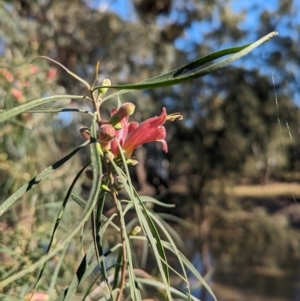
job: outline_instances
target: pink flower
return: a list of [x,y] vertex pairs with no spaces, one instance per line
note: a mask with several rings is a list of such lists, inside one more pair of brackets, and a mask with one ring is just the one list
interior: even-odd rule
[[35,291],[37,292],[29,293],[25,296],[25,300],[36,301],[48,301],[49,299],[49,295],[43,292],[41,292]]
[[182,119],[181,115],[177,113],[167,115],[165,107],[160,115],[148,119],[139,125],[138,123],[134,122],[128,123],[128,116],[124,117],[120,122],[121,128],[118,130],[116,130],[115,140],[111,141],[111,151],[115,157],[119,155],[119,148],[116,140],[118,141],[121,147],[124,151],[124,155],[128,160],[130,158],[134,150],[139,146],[146,143],[151,142],[158,141],[162,143],[164,152],[168,152],[168,148],[167,144],[165,140],[166,136],[166,130],[163,124],[168,120],[173,121],[176,119]]
[[[178,113],[167,115],[165,107],[160,114],[161,115],[150,118],[139,124],[136,122],[128,122],[129,116],[133,114],[134,109],[134,105],[130,103],[124,103],[118,110],[113,108],[110,120],[108,121],[102,121],[99,131],[99,139],[102,149],[106,151],[110,151],[112,158],[120,158],[120,147],[123,151],[126,159],[130,159],[133,152],[137,147],[145,143],[157,141],[161,142],[164,151],[168,153],[168,148],[166,140],[166,128],[163,126],[166,121],[173,121],[177,119],[182,119],[182,116]],[[83,127],[79,130],[84,139],[89,139],[90,137],[89,129],[87,127]]]
[[47,72],[47,78],[50,79],[54,79],[56,77],[57,73],[57,69],[55,68],[50,68]]
[[39,70],[39,68],[33,65],[30,65],[29,68],[31,74],[34,74],[38,72]]
[[14,78],[11,72],[10,72],[5,68],[0,68],[0,73],[5,77],[8,82],[13,82],[14,80]]
[[131,131],[126,140],[122,148],[125,152],[125,157],[130,158],[134,149],[143,144],[154,141],[158,141],[162,143],[164,152],[168,152],[168,148],[167,144],[165,140],[166,136],[166,130],[163,125],[167,119],[167,113],[164,107],[160,116],[156,116],[148,119],[142,123],[132,131]]
[[12,96],[13,96],[20,102],[24,102],[25,99],[23,93],[19,90],[15,88],[12,88],[10,92]]
[[[119,121],[120,129],[116,130],[115,135],[115,139],[111,141],[111,151],[114,155],[115,157],[119,155],[119,149],[118,142],[122,148],[126,140],[128,134],[133,131],[137,126],[138,128],[138,123],[134,122],[128,122],[129,117],[127,115],[126,117]],[[117,139],[118,143],[116,141]]]

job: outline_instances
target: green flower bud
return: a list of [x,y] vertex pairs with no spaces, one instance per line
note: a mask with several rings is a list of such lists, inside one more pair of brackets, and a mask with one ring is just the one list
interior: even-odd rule
[[129,165],[134,166],[139,163],[137,159],[133,157],[131,157],[131,158],[126,160],[126,164]]
[[110,124],[115,125],[119,123],[122,119],[129,116],[133,114],[135,109],[135,105],[132,103],[128,103],[130,102],[122,104],[115,114],[112,116],[109,122]]
[[130,231],[129,235],[135,236],[141,232],[142,228],[140,226],[136,226]]
[[[102,88],[100,87],[98,90],[98,98],[104,94],[106,93],[109,88]],[[111,86],[111,81],[108,79],[104,79],[104,81],[103,81],[101,86],[107,86]]]

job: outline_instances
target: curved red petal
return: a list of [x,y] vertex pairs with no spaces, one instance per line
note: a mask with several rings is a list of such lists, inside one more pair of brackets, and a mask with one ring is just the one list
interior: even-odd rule
[[130,156],[135,148],[142,144],[154,141],[159,141],[163,143],[163,147],[164,151],[167,151],[167,144],[165,140],[164,140],[166,136],[166,132],[165,127],[162,126],[167,118],[166,109],[163,107],[161,115],[150,118],[142,123],[135,129],[129,134],[124,144],[123,148],[125,151],[127,157]]

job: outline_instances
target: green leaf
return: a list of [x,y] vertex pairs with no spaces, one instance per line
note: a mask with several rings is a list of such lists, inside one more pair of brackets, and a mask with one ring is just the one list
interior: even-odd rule
[[[174,297],[175,298],[179,300],[188,300],[201,301],[195,297],[189,295],[183,292],[182,292],[175,288],[171,287],[169,287],[171,293]],[[165,288],[163,283],[155,280],[153,279],[149,279],[137,278],[137,282],[142,284],[154,287],[160,290],[164,290],[167,288]]]
[[[165,235],[169,242],[172,246],[173,251],[177,258],[180,264],[183,274],[182,279],[187,283],[188,283],[188,279],[185,267],[184,268],[184,264],[179,253],[179,251],[171,236],[168,231],[165,224],[164,226],[162,222],[154,213],[150,212],[148,212],[149,215],[152,219],[160,228]],[[190,289],[188,285],[188,292],[190,296]]]
[[141,201],[144,203],[152,203],[158,205],[162,207],[170,208],[174,208],[176,206],[173,204],[169,204],[161,202],[154,198],[149,196],[140,196]]
[[56,282],[57,283],[58,283],[59,275],[59,273],[63,265],[64,260],[67,252],[68,250],[68,246],[66,246],[62,252],[61,252],[59,256],[59,260],[56,265],[52,275],[50,284],[48,290],[48,294],[51,295],[51,294],[54,290]]
[[34,100],[14,108],[6,111],[2,111],[2,113],[0,113],[0,123],[5,121],[17,115],[28,111],[29,110],[42,105],[53,102],[57,100],[66,99],[88,99],[88,97],[86,96],[72,95],[55,95],[53,96],[47,97]]
[[[200,274],[199,272],[187,258],[181,253],[183,252],[178,251],[179,255],[180,256],[182,261],[185,265],[193,274],[199,281],[207,290],[215,301],[217,301],[217,299],[214,294],[212,290],[208,284],[205,280]],[[164,241],[163,243],[164,247],[174,253],[173,246],[169,243]]]
[[194,228],[194,224],[183,219],[178,217],[171,214],[163,213],[159,213],[158,215],[165,220],[169,220],[170,221],[175,222],[183,227],[187,228],[188,229],[192,229]]
[[[91,111],[75,108],[67,108],[69,107],[63,108],[54,108],[48,107],[50,108],[44,107],[36,109],[32,109],[25,112],[32,113],[52,113],[69,112],[76,112],[81,113],[88,114],[92,116],[93,116],[93,113]],[[9,111],[7,110],[3,110],[3,112]],[[1,113],[1,109],[0,111]]]
[[[102,234],[101,234],[103,229],[107,229],[106,228],[108,225],[106,225],[106,222],[109,221],[109,225],[116,229],[115,230],[119,232],[120,230],[120,229],[117,225],[112,222],[112,217],[108,218],[104,215],[102,215],[101,218],[105,223],[101,228],[101,232],[100,230],[99,234],[102,238]],[[72,199],[79,205],[83,208],[86,206],[86,201],[84,200],[79,196],[74,193],[72,193],[71,196]],[[112,216],[115,217],[114,213]]]
[[[58,242],[56,246],[52,250],[37,261],[33,263],[29,266],[7,278],[0,282],[0,289],[22,277],[32,272],[42,265],[64,248],[81,229],[91,214],[95,207],[100,191],[99,175],[102,171],[101,161],[97,153],[96,138],[96,123],[93,119],[91,134],[91,140],[90,144],[91,150],[91,155],[93,170],[94,177],[90,194],[89,198],[82,214],[79,218],[77,224],[71,229],[69,233],[62,241]],[[90,143],[87,140],[86,143]]]
[[[81,175],[88,165],[89,163],[86,164],[86,165],[81,168],[81,169],[74,179],[69,188],[61,206],[58,214],[56,220],[50,239],[50,241],[47,248],[46,253],[49,253],[50,250],[59,225],[64,212],[66,206],[73,189],[76,183]],[[38,285],[44,271],[46,264],[46,262],[42,267],[40,272],[37,278],[35,289],[37,289]]]
[[65,289],[63,293],[56,299],[56,301],[63,300],[70,300],[70,299],[76,290],[78,286],[81,282],[84,275],[88,267],[90,261],[94,253],[94,246],[92,243],[83,258],[73,278],[69,287]]
[[[78,268],[72,280],[70,285],[54,300],[57,301],[62,301],[71,300],[71,298],[74,294],[77,288],[89,275],[93,273],[94,270],[98,264],[98,261],[96,260],[90,264],[89,263],[93,256],[95,252],[95,247],[93,242],[89,247],[88,251],[87,252],[84,256],[80,263]],[[105,258],[121,247],[121,244],[117,244],[99,258],[100,262],[104,261]]]
[[[108,294],[104,296],[100,299],[97,301],[106,301],[117,300],[117,296],[118,296],[120,289],[118,288],[112,291],[112,297],[111,295],[111,294]],[[111,297],[113,298],[112,300]]]
[[[132,300],[140,300],[141,298],[141,294],[137,286],[136,285],[135,276],[133,268],[133,264],[132,255],[129,238],[126,232],[126,224],[124,218],[123,211],[121,206],[119,203],[118,210],[120,210],[120,215],[121,231],[124,231],[123,236],[124,238],[127,255],[127,260],[128,272],[130,287],[130,295]],[[122,170],[116,165],[114,161],[110,161],[118,175],[123,179],[124,175]],[[122,159],[125,160],[125,158]],[[128,185],[127,182],[126,185]]]
[[[98,200],[97,208],[94,212],[96,216],[95,217],[93,213],[92,215],[92,231],[96,252],[96,256],[102,277],[104,280],[106,284],[106,288],[111,292],[111,288],[108,279],[107,270],[105,265],[105,261],[99,261],[100,255],[103,255],[103,239],[104,233],[109,224],[112,223],[113,218],[117,215],[116,213],[111,215],[111,216],[107,221],[101,228],[101,225],[103,220],[102,216],[106,196],[106,192],[103,191],[100,196]],[[103,186],[102,184],[101,187]]]
[[71,158],[81,149],[89,143],[89,141],[86,141],[70,153],[55,163],[48,167],[38,174],[28,182],[21,187],[7,199],[0,205],[0,216],[11,206],[22,196],[28,191],[32,189],[34,186],[38,184],[66,162]]
[[[92,213],[96,205],[101,189],[100,190],[101,184],[100,175],[102,172],[102,166],[101,159],[97,151],[97,142],[98,144],[96,130],[97,125],[95,115],[91,127],[90,134],[91,132],[90,144],[91,158],[93,174],[93,179],[91,191],[88,202],[85,207],[85,212],[89,213],[81,222],[85,223],[87,219]],[[77,271],[76,275],[73,279],[68,289],[64,294],[64,298],[61,300],[67,301],[71,300],[71,299],[83,277],[86,270],[87,264],[86,259],[84,257]],[[94,252],[94,245],[92,252]]]
[[46,56],[41,56],[37,57],[34,61],[33,59],[32,63],[40,58],[42,58],[50,61],[56,64],[66,71],[66,72],[77,80],[81,82],[86,86],[89,91],[91,87],[90,86],[87,82],[77,75],[71,71],[66,67],[60,63]]
[[81,198],[81,197],[74,193],[73,194],[72,192],[71,197],[80,207],[84,208],[86,205],[86,201]]
[[[168,297],[168,300],[172,300],[170,292],[168,288],[169,286],[169,274],[166,256],[157,230],[152,220],[147,213],[147,210],[134,189],[130,179],[128,167],[125,163],[124,165],[127,176],[128,183],[123,179],[125,178],[122,170],[117,166],[116,166],[115,162],[111,161],[116,171],[120,177],[123,181],[124,186],[134,205],[140,224],[143,230],[154,253],[160,274],[164,283]],[[123,153],[121,152],[123,162],[126,162]]]
[[[102,88],[107,87],[122,90],[111,94],[104,98],[103,101],[113,97],[116,97],[120,95],[134,90],[155,88],[168,86],[178,84],[193,79],[204,76],[218,69],[223,67],[244,56],[259,46],[279,34],[276,32],[272,32],[253,43],[242,46],[225,49],[218,51],[203,57],[199,58],[188,64],[162,75],[157,76],[135,84],[103,86]],[[231,56],[213,63],[213,61],[222,57],[231,54]],[[99,88],[98,86],[93,89]]]

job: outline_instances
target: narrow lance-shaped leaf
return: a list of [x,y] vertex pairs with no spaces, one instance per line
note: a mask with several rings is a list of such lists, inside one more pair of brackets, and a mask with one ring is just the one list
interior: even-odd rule
[[80,230],[92,212],[96,204],[98,196],[100,192],[100,187],[98,177],[100,173],[101,169],[101,162],[99,157],[97,153],[96,139],[95,120],[94,120],[91,133],[92,140],[91,143],[91,157],[93,166],[95,166],[95,178],[94,178],[89,198],[86,204],[84,211],[78,220],[78,223],[71,229],[69,233],[62,241],[58,242],[56,246],[52,250],[37,261],[33,263],[29,266],[7,278],[0,282],[0,289],[22,277],[32,272],[41,266],[51,258],[57,254],[65,245],[69,243],[72,239]]
[[[141,298],[141,294],[139,289],[136,285],[135,277],[133,269],[133,263],[130,244],[129,238],[126,232],[126,228],[125,223],[123,212],[121,212],[120,217],[120,222],[122,223],[122,227],[121,232],[123,229],[124,233],[123,235],[126,248],[127,256],[127,261],[128,273],[130,285],[130,295],[132,300],[140,300]],[[110,161],[118,175],[122,177],[121,170],[115,163],[114,161]],[[122,153],[123,161],[125,162],[124,156]],[[127,167],[125,164],[125,168]]]
[[[178,300],[183,300],[190,301],[188,300],[200,301],[198,298],[194,297],[182,292],[179,290],[175,288],[170,286],[169,289],[171,293],[173,296],[178,298]],[[137,278],[137,282],[142,284],[154,287],[157,289],[162,290],[166,289],[165,288],[164,284],[161,282],[153,279],[149,279]]]
[[[81,283],[91,274],[92,274],[98,264],[97,260],[93,262],[90,265],[89,263],[91,259],[94,254],[94,244],[92,243],[89,248],[87,252],[84,256],[79,265],[75,275],[74,276],[72,280],[70,285],[54,300],[57,301],[62,301],[69,300],[70,298],[75,292],[80,283]],[[100,257],[99,260],[102,262],[108,256],[120,248],[121,244],[117,244]]]
[[[64,213],[64,211],[70,196],[74,187],[82,173],[86,168],[89,163],[84,166],[83,166],[79,172],[75,177],[69,188],[61,206],[55,222],[54,226],[50,239],[46,252],[48,254],[51,248],[59,225],[62,217]],[[46,264],[46,262],[41,269],[36,282],[35,289],[37,289],[39,283],[45,268]]]
[[[169,285],[169,274],[167,264],[165,264],[166,258],[163,247],[161,244],[160,238],[156,229],[151,219],[147,214],[146,209],[143,204],[140,200],[137,194],[132,185],[129,173],[128,167],[125,163],[125,171],[127,176],[128,184],[125,180],[123,183],[125,188],[133,203],[141,226],[149,242],[152,247],[154,253],[157,260],[158,267],[164,284],[165,285],[168,298],[168,300],[171,300],[170,290],[168,289]],[[111,162],[119,176],[123,179],[124,174],[122,170],[116,166],[116,165],[112,160]],[[122,152],[121,154],[123,162],[125,162],[124,154]],[[140,209],[140,205],[144,210]],[[163,260],[159,259],[162,258]]]
[[[71,112],[88,114],[92,116],[93,116],[93,113],[90,111],[82,109],[74,108],[68,108],[70,107],[62,108],[54,108],[48,107],[50,108],[44,107],[40,107],[42,108],[32,109],[25,112],[30,113],[54,113],[67,112]],[[4,112],[9,111],[7,110],[2,110]],[[1,113],[1,109],[0,112]]]
[[[278,34],[277,32],[272,32],[253,43],[242,46],[225,49],[215,52],[195,60],[193,62],[162,75],[157,76],[135,84],[103,86],[102,88],[112,88],[122,90],[111,94],[104,98],[103,101],[113,97],[116,97],[120,95],[134,90],[155,88],[168,86],[177,84],[206,75],[220,68],[225,66],[246,55],[253,50]],[[230,57],[214,62],[213,61],[222,57],[232,54]],[[97,89],[100,87],[96,87],[93,89]]]
[[[100,193],[101,181],[99,177],[102,172],[102,168],[101,159],[97,151],[97,145],[98,141],[97,140],[96,127],[97,125],[95,115],[92,122],[90,133],[91,133],[90,143],[91,159],[93,172],[93,176],[94,174],[90,196],[84,211],[89,211],[89,216],[94,209]],[[64,296],[63,301],[67,301],[71,300],[73,295],[81,280],[84,274],[86,268],[86,264],[84,261],[80,266],[78,270],[75,278],[73,279],[69,288]],[[86,221],[88,216],[83,220]]]
[[47,177],[58,168],[66,162],[71,158],[81,149],[89,143],[89,141],[85,142],[70,153],[55,163],[48,167],[38,174],[28,182],[21,187],[7,199],[0,205],[0,216],[12,205],[22,196],[28,191],[31,190],[34,186],[38,184]]
[[40,56],[36,58],[32,63],[40,58],[42,58],[50,61],[56,64],[66,71],[67,73],[77,80],[84,84],[89,91],[90,89],[90,85],[83,79],[71,71],[66,67],[60,63],[51,58],[50,58],[46,56]]
[[88,98],[87,96],[71,95],[55,95],[53,96],[47,97],[34,100],[14,108],[0,113],[0,123],[5,121],[15,116],[28,111],[39,106],[56,101],[56,100],[67,99],[81,99]]

